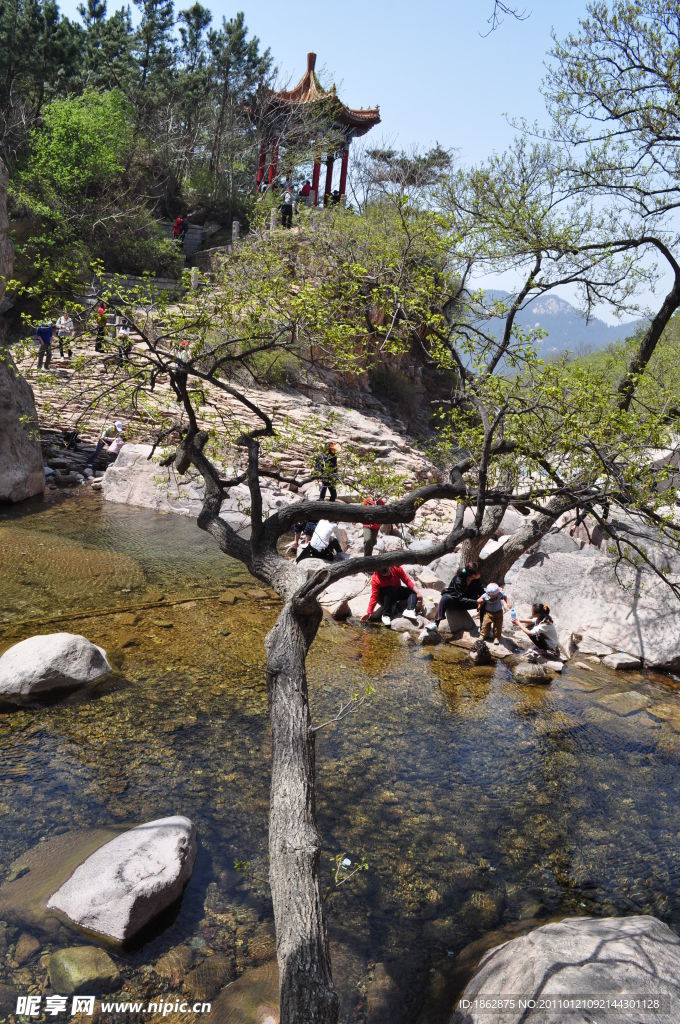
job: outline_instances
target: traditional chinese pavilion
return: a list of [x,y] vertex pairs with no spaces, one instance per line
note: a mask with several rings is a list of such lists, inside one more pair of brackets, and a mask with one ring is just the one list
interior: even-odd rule
[[350,145],[353,138],[362,136],[380,122],[379,107],[354,109],[345,106],[337,95],[335,84],[328,90],[324,90],[315,73],[316,53],[307,53],[307,71],[294,88],[270,94],[263,113],[264,128],[263,141],[259,156],[257,175],[258,190],[264,181],[271,185],[276,179],[280,144],[285,145],[286,130],[302,121],[317,131],[322,138],[333,140],[333,152],[319,153],[314,163],[312,179],[313,200],[316,205],[320,199],[319,188],[322,158],[325,159],[326,171],[322,203],[327,204],[333,190],[334,161],[340,156],[341,162],[338,190],[341,197],[345,196]]

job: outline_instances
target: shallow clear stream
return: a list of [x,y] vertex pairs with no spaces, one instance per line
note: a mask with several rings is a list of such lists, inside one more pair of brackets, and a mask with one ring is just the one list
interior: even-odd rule
[[[317,735],[318,807],[326,873],[335,854],[367,859],[369,867],[330,898],[329,921],[344,1021],[365,1020],[368,968],[382,961],[403,986],[411,1020],[432,1024],[449,1019],[453,955],[484,934],[525,919],[573,914],[651,913],[680,927],[680,695],[674,680],[572,669],[549,687],[518,686],[504,669],[474,669],[452,645],[414,654],[379,627],[361,629],[325,621],[308,662],[314,720],[324,721],[369,680],[376,692],[356,716]],[[219,963],[221,985],[273,955],[266,855],[270,747],[263,670],[263,636],[277,615],[277,600],[219,552],[191,520],[106,504],[91,494],[0,516],[0,651],[31,634],[61,630],[80,632],[106,649],[116,672],[99,686],[41,707],[0,713],[0,882],[36,846],[46,875],[62,844],[72,847],[86,831],[182,812],[195,820],[201,843],[196,869],[177,912],[132,950],[116,953],[130,993],[181,992],[167,964],[178,949],[190,951],[192,977]],[[0,983],[23,991],[46,986],[39,954],[21,966],[12,957],[21,931],[39,935],[42,952],[83,939],[61,930],[51,934],[3,905],[0,889],[0,955],[4,921],[6,954],[0,956]],[[634,715],[620,715],[607,697],[631,688],[649,698],[649,705]]]

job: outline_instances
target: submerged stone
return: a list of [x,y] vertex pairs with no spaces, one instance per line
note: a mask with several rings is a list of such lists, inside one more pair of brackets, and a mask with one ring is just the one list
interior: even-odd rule
[[647,713],[655,718],[666,722],[674,732],[680,733],[680,705],[662,702],[647,707]]
[[513,674],[516,680],[520,682],[541,683],[550,683],[550,674],[545,666],[539,663],[525,662],[519,662],[513,669]]
[[20,936],[17,942],[14,955],[14,960],[21,966],[28,962],[40,949],[40,943],[35,937],[24,931]]
[[91,946],[82,946],[59,950],[52,955],[48,962],[48,973],[53,991],[62,995],[70,995],[84,993],[95,995],[113,991],[119,987],[121,982],[120,972],[110,956],[104,950]]
[[647,696],[634,690],[624,692],[609,694],[598,699],[598,703],[624,717],[635,714],[647,707],[651,704],[651,699]]

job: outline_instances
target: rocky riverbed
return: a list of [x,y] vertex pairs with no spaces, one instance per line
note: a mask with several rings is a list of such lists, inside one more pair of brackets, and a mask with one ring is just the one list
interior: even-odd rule
[[[444,1024],[454,1008],[456,956],[471,942],[561,916],[652,914],[670,924],[678,918],[676,830],[680,755],[680,698],[675,680],[643,671],[615,672],[578,654],[549,686],[518,685],[502,659],[488,669],[471,665],[466,650],[445,641],[434,648],[405,647],[393,632],[326,618],[309,662],[314,721],[326,721],[349,696],[370,682],[377,692],[344,726],[318,733],[319,810],[327,878],[335,856],[366,857],[370,868],[329,900],[331,939],[345,1022]],[[8,782],[0,801],[5,826],[0,839],[0,940],[5,956],[0,969],[0,997],[8,1007],[17,992],[53,993],[49,964],[59,949],[103,948],[61,919],[48,924],[39,896],[56,890],[53,875],[122,829],[178,813],[194,821],[200,841],[194,871],[178,907],[135,947],[106,950],[118,974],[119,998],[212,998],[222,1019],[251,1024],[259,1007],[270,1005],[276,986],[266,860],[269,748],[262,640],[277,611],[277,601],[216,550],[190,520],[108,502],[81,489],[76,497],[1,522],[0,539],[8,599],[0,613],[3,649],[35,633],[63,630],[83,634],[105,650],[114,673],[66,697],[0,714],[0,769]]]

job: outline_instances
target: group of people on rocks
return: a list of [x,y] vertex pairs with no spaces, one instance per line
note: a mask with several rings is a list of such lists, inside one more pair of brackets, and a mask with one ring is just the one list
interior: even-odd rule
[[[518,618],[504,590],[494,581],[482,586],[478,562],[470,562],[461,566],[441,594],[434,620],[427,628],[436,632],[449,611],[476,613],[480,621],[480,638],[485,641],[493,638],[493,644],[500,644],[504,621],[504,609],[510,613],[512,625],[523,632],[532,642],[537,653],[557,656],[559,652],[557,631],[548,606],[539,602],[532,605],[530,618]],[[376,569],[371,578],[371,595],[367,609],[360,621],[368,621],[379,605],[383,625],[390,626],[395,614],[417,622],[417,609],[423,598],[415,583],[401,566]],[[296,562],[312,557],[332,562],[342,551],[341,536],[338,524],[327,519],[316,522],[295,522],[294,539],[289,550],[296,554]],[[327,491],[331,502],[337,500],[337,446],[331,441],[315,459],[314,468],[321,485],[319,500],[324,501]],[[377,542],[380,523],[363,523],[363,555],[370,558]],[[367,507],[385,504],[385,499],[370,494],[361,503]]]
[[[532,641],[536,654],[558,656],[559,652],[557,631],[548,606],[542,603],[533,603],[529,618],[518,618],[509,603],[507,595],[496,582],[490,582],[483,588],[480,581],[481,576],[478,564],[474,562],[461,566],[443,592],[439,602],[434,621],[427,629],[437,631],[449,608],[469,612],[476,611],[480,619],[480,638],[485,642],[493,636],[494,645],[500,644],[503,631],[504,608],[510,613],[512,625],[522,631]],[[368,607],[360,621],[368,621],[379,604],[381,611],[381,622],[389,627],[395,614],[417,622],[417,608],[423,597],[416,585],[400,565],[375,571],[371,580],[371,595]]]
[[558,635],[548,606],[542,603],[533,603],[530,617],[522,619],[517,617],[515,610],[511,607],[506,594],[496,582],[491,582],[482,588],[480,570],[477,561],[462,565],[442,593],[431,629],[437,631],[448,610],[464,611],[470,614],[477,612],[480,619],[480,638],[485,641],[493,635],[493,644],[499,644],[502,636],[504,617],[504,608],[510,613],[512,625],[526,634],[540,653],[558,654]]
[[65,358],[64,352],[66,348],[66,358],[72,358],[72,339],[74,332],[74,323],[68,311],[64,310],[54,325],[49,319],[41,322],[36,329],[35,337],[38,348],[38,369],[49,369],[52,356],[52,343],[55,332],[61,358]]

